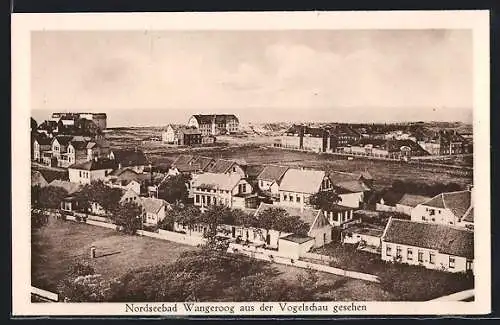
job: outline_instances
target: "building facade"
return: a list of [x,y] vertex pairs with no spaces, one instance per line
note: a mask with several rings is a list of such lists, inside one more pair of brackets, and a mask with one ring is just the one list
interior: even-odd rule
[[239,131],[239,119],[233,114],[219,114],[211,115],[197,114],[190,117],[188,121],[188,126],[197,128],[201,131],[202,136],[227,134],[236,133]]

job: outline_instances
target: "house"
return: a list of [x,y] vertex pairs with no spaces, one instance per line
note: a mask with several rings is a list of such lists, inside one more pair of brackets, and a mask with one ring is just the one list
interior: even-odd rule
[[329,211],[323,211],[324,215],[332,226],[337,227],[344,229],[356,221],[354,214],[354,208],[337,204]]
[[314,194],[320,191],[332,189],[332,185],[330,180],[324,171],[297,169],[288,169],[283,176],[279,189],[279,198],[280,196],[279,205],[281,206],[304,207],[308,205],[309,197]]
[[51,158],[52,153],[51,148],[52,150],[52,143],[51,145],[52,140],[48,137],[39,135],[35,137],[33,144],[33,157],[34,161],[41,162],[42,162],[43,152],[47,156],[47,152]]
[[474,251],[474,233],[469,230],[441,224],[434,224],[423,222],[396,219],[390,218],[382,237],[382,251],[381,249],[382,260],[390,262],[405,263],[411,265],[421,265],[427,268],[440,270],[450,272],[462,272],[473,271]]
[[179,155],[176,159],[172,164],[168,172],[169,175],[187,174],[198,173],[206,171],[212,166],[214,165],[216,160],[212,158],[208,157],[197,156],[189,155]]
[[[137,192],[132,189],[121,189],[121,196],[119,200],[119,204],[131,203],[135,203],[139,205],[140,207],[141,203],[141,198]],[[104,209],[98,202],[90,202],[90,213],[96,215],[101,216],[105,216],[109,214],[109,212]]]
[[[85,112],[75,113],[54,112],[51,116],[50,122],[58,122],[59,120],[68,121],[80,119],[84,119],[93,122],[101,131],[107,129],[107,117],[106,113],[89,113]],[[70,124],[72,122],[66,122],[66,124]]]
[[118,179],[114,179],[108,180],[105,184],[110,187],[115,188],[126,190],[130,189],[139,194],[141,193],[141,185],[138,181],[132,180],[126,180]]
[[170,123],[162,133],[162,142],[166,143],[170,143],[172,144],[176,142],[176,134],[177,130],[182,126],[179,125],[171,124]]
[[85,139],[81,139],[78,137],[74,137],[69,143],[67,147],[67,153],[61,155],[61,167],[67,167],[72,164],[86,161],[88,157],[87,154],[87,147],[88,141]]
[[239,121],[237,117],[233,114],[221,114],[211,115],[197,114],[190,117],[188,121],[188,126],[195,127],[201,131],[202,136],[215,135],[225,134],[230,133],[237,133],[239,129]]
[[432,223],[436,223],[445,225],[464,226],[469,222],[464,220],[465,216],[469,220],[474,217],[470,215],[472,208],[472,192],[468,190],[463,191],[449,192],[439,194],[424,202],[415,206],[411,212],[411,220]]
[[335,171],[329,171],[328,176],[331,182],[332,187],[341,199],[340,204],[346,207],[359,208],[364,201],[366,193],[371,192],[371,184],[373,184],[373,179],[367,171],[360,174],[350,173]]
[[87,151],[87,160],[91,160],[97,158],[108,157],[108,156],[110,152],[110,148],[109,144],[106,140],[100,139],[95,139],[92,141],[88,142],[86,147]]
[[43,134],[48,137],[51,138],[58,132],[57,127],[57,121],[45,120],[47,121],[45,121],[38,125],[37,130],[38,133]]
[[252,187],[246,180],[236,173],[228,174],[207,172],[199,175],[193,179],[191,186],[194,199],[194,205],[204,207],[216,204],[222,204],[231,208],[245,208],[253,202],[256,196],[252,195]]
[[128,167],[139,173],[143,173],[145,165],[148,165],[149,163],[143,151],[136,148],[134,149],[115,149],[111,150],[108,156],[109,159],[115,161],[118,167],[119,168],[123,168]]
[[55,137],[54,137],[51,144],[52,146],[52,157],[56,159],[57,159],[58,165],[60,168],[63,162],[61,158],[67,151],[67,148],[70,142],[73,138],[73,136],[67,135],[59,135]]
[[362,138],[356,143],[350,146],[344,148],[343,152],[349,154],[374,157],[390,159],[409,159],[413,156],[425,156],[430,154],[422,148],[422,147],[412,140],[379,139],[369,138]]
[[266,165],[261,171],[256,178],[257,179],[258,187],[261,191],[265,191],[269,192],[273,195],[279,195],[279,186],[284,175],[289,168],[289,167],[280,166],[272,165]]
[[390,212],[395,212],[396,210],[396,204],[402,199],[405,194],[405,193],[398,192],[388,189],[390,190],[385,190],[379,197],[379,198],[375,204],[375,211]]
[[77,210],[79,208],[78,205],[79,202],[75,199],[74,194],[81,190],[81,185],[66,181],[56,179],[50,182],[48,186],[58,187],[63,189],[67,192],[68,196],[63,199],[60,204],[60,209],[68,212]]
[[124,168],[120,169],[116,169],[111,172],[108,176],[107,181],[116,185],[117,184],[129,186],[130,183],[133,183],[134,189],[138,193],[140,193],[140,189],[136,190],[137,188],[135,183],[139,184],[139,189],[147,180],[151,180],[151,174],[139,173],[129,168]]
[[411,216],[412,210],[418,205],[429,200],[431,198],[427,196],[426,196],[411,194],[404,194],[401,198],[395,205],[395,211],[401,213]]
[[166,217],[166,211],[167,203],[163,200],[155,198],[141,197],[141,203],[144,213],[144,219],[146,224],[151,225],[156,225]]
[[174,140],[177,145],[186,146],[192,146],[201,145],[202,141],[202,134],[200,130],[194,127],[181,127],[177,129],[175,138]]
[[336,152],[340,149],[346,147],[355,143],[361,139],[361,134],[352,128],[348,125],[344,124],[337,124],[333,125],[326,126],[328,133],[328,147],[327,152]]
[[244,171],[245,162],[241,161],[222,159],[216,159],[215,163],[211,163],[205,170],[206,172],[213,173],[233,174],[237,174],[244,178],[245,176],[245,169]]
[[49,183],[47,181],[44,177],[41,172],[37,171],[32,171],[31,174],[31,186],[36,186],[43,187],[48,186]]
[[379,254],[382,252],[380,251],[381,245],[381,239],[384,232],[384,227],[374,225],[370,224],[366,224],[360,223],[346,229],[342,231],[341,236],[341,244],[353,244],[358,245],[358,249],[369,252]]
[[322,128],[305,126],[306,125],[292,125],[283,135],[281,139],[281,147],[286,148],[292,149],[309,151],[316,152],[326,152],[328,147],[328,131]]
[[116,161],[105,158],[100,159],[96,158],[93,160],[87,161],[80,163],[75,164],[68,166],[69,178],[71,183],[85,184],[89,184],[94,181],[101,180],[105,180],[112,171],[118,167]]
[[[267,209],[274,208],[280,208],[285,210],[289,216],[299,216],[302,221],[309,225],[307,236],[313,238],[312,247],[320,247],[331,242],[333,228],[321,212],[321,210],[310,208],[311,207],[300,208],[288,206],[280,206],[261,202],[255,214],[256,217],[266,212]],[[279,245],[281,246],[281,237],[279,238],[268,238],[268,245],[275,246],[274,243],[278,240],[280,241]],[[290,233],[285,233],[281,235],[286,237]]]

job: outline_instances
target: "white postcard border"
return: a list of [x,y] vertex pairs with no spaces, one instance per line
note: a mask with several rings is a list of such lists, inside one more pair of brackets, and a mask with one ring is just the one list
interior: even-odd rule
[[[456,315],[485,314],[491,312],[491,299],[490,186],[489,53],[489,11],[420,11],[338,12],[198,13],[156,13],[12,14],[12,198],[12,280],[13,316],[44,315],[168,315],[163,313],[127,313],[125,303],[52,303],[36,304],[30,302],[30,279],[31,275],[29,214],[30,191],[28,181],[30,177],[29,141],[28,123],[30,115],[30,32],[38,30],[185,30],[263,30],[316,29],[472,29],[474,49],[474,161],[479,167],[474,169],[475,201],[475,262],[476,278],[474,302],[354,302],[355,305],[366,305],[366,311],[348,311],[320,313],[315,312],[309,315]],[[278,303],[265,303],[274,306],[273,315],[307,315],[307,312],[281,312]],[[270,313],[257,310],[249,313],[236,312],[224,315],[270,315]],[[250,305],[260,307],[262,303],[222,303],[235,306]],[[328,302],[329,306],[350,304],[350,302]],[[170,315],[180,316],[188,314],[179,307],[179,312]],[[218,313],[199,313],[204,316],[214,316]],[[297,305],[302,303],[287,303]]]

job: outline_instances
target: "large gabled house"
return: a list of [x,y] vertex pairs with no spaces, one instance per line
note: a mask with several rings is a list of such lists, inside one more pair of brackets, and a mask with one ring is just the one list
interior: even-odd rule
[[157,198],[141,197],[141,205],[143,209],[144,217],[144,221],[146,225],[156,225],[163,220],[166,216],[166,212],[168,205],[166,201]]
[[473,271],[474,253],[474,232],[469,230],[441,224],[430,224],[430,223],[396,219],[390,218],[382,236],[382,245],[381,256],[382,260],[390,262],[403,263],[411,265],[420,265],[430,269],[434,269],[452,272],[462,272]]
[[233,114],[217,114],[213,115],[197,114],[190,117],[188,121],[188,126],[195,127],[201,131],[202,136],[217,135],[230,133],[234,133],[238,132],[239,126],[239,121],[237,117]]
[[471,220],[473,220],[473,208],[472,191],[466,190],[464,191],[448,192],[437,195],[414,207],[411,212],[411,220],[424,222],[441,224],[445,225],[466,227],[472,224]]
[[94,181],[101,180],[105,180],[112,171],[118,167],[116,161],[105,158],[100,159],[96,158],[95,159],[72,165],[68,166],[69,179],[72,183],[83,184],[89,184]]
[[102,139],[95,139],[93,140],[88,142],[86,147],[87,151],[87,160],[91,160],[97,158],[108,157],[108,156],[110,152],[110,146],[109,144],[106,140]]
[[309,197],[320,191],[328,190],[332,189],[332,184],[328,176],[324,171],[299,169],[288,169],[283,176],[279,189],[279,206],[287,206],[303,208],[309,205]]
[[359,208],[364,200],[367,193],[371,191],[371,187],[373,183],[373,178],[367,171],[360,174],[350,173],[335,171],[329,171],[328,176],[332,184],[332,188],[337,192],[341,200],[339,204],[343,206],[354,208]]
[[55,137],[54,137],[51,144],[52,148],[52,157],[57,160],[57,165],[61,167],[63,165],[63,161],[62,157],[66,155],[68,145],[73,138],[73,136],[69,135],[59,135]]
[[149,164],[149,162],[143,151],[136,148],[134,149],[114,149],[109,152],[108,158],[114,161],[119,168],[123,168],[128,167],[141,174],[144,170],[144,167]]
[[205,171],[210,173],[233,174],[239,174],[242,178],[246,176],[244,168],[246,163],[234,160],[222,159],[216,159],[215,163],[211,163],[206,169]]
[[191,181],[191,188],[194,199],[194,205],[199,206],[203,208],[212,205],[221,204],[231,208],[239,208],[243,209],[255,204],[256,196],[252,194],[253,190],[251,185],[240,175],[236,173],[229,174],[208,172],[206,173],[200,174]]

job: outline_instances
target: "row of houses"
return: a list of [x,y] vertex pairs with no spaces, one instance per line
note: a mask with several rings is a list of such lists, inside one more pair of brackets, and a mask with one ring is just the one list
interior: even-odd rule
[[331,153],[338,152],[348,154],[369,156],[394,159],[407,159],[413,156],[438,155],[451,155],[472,153],[472,142],[455,131],[440,130],[436,132],[418,128],[410,132],[398,130],[380,134],[369,134],[363,133],[348,125],[340,124],[314,127],[306,125],[294,125],[286,130],[275,146],[287,149],[300,150],[315,152]]

